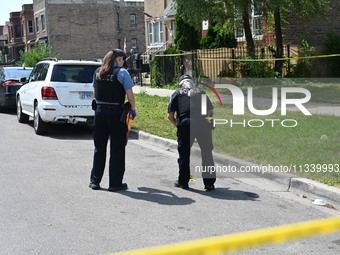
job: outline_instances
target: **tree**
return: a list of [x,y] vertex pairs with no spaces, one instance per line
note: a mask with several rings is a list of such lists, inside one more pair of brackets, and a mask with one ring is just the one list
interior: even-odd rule
[[180,17],[181,8],[179,8],[178,10],[177,8],[176,19],[176,34],[174,42],[176,45],[178,50],[182,50],[186,51],[199,48],[199,34],[197,30],[194,26],[192,26],[185,22],[181,16]]
[[247,51],[249,56],[255,56],[255,46],[254,41],[252,35],[251,28],[249,20],[250,16],[249,12],[251,9],[252,0],[176,0],[178,7],[181,11],[180,16],[188,23],[199,29],[202,21],[205,20],[209,20],[209,22],[220,26],[232,32],[236,23],[242,23],[245,34],[247,45]]
[[[261,0],[263,4],[266,14],[267,18],[271,18],[273,14],[274,21],[276,44],[276,51],[275,58],[283,58],[283,44],[282,21],[283,17],[284,17],[294,9],[294,14],[306,20],[311,19],[320,19],[324,18],[326,14],[330,9],[330,0]],[[275,62],[275,71],[282,74],[283,61],[280,60]]]
[[208,49],[225,47],[228,48],[233,48],[237,46],[237,41],[235,37],[234,33],[227,31],[222,27],[218,25],[214,26],[210,25],[209,26],[207,33],[205,37],[201,39],[200,44],[201,48]]
[[44,43],[41,43],[32,48],[25,52],[26,51],[21,51],[19,52],[20,56],[20,60],[17,63],[18,66],[34,67],[40,60],[41,59],[47,57],[56,57],[56,55],[52,53],[52,48],[48,45]]

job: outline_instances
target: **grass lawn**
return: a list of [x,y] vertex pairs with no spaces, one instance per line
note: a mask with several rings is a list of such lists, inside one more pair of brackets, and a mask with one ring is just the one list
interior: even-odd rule
[[[281,116],[280,113],[275,113],[269,116],[255,116],[248,112],[243,116],[233,116],[230,106],[215,106],[215,119],[231,119],[235,122],[241,122],[244,120],[259,119],[263,120],[265,124],[261,128],[243,127],[243,125],[217,125],[213,133],[215,151],[226,154],[252,162],[259,164],[283,165],[287,166],[294,165],[298,166],[308,164],[312,168],[311,164],[321,164],[317,166],[329,169],[340,163],[340,118],[331,116],[316,115],[310,116],[305,116],[297,112],[288,112],[287,116]],[[166,118],[167,110],[167,106],[169,102],[169,98],[164,98],[157,96],[153,96],[142,94],[135,94],[136,99],[137,117],[133,124],[133,128],[163,137],[176,140],[176,130]],[[317,169],[313,172],[298,172],[294,174],[316,180],[334,186],[340,187],[340,172],[329,171],[318,173]],[[274,127],[271,127],[271,122],[265,121],[265,119],[293,119],[297,121],[298,125],[294,128],[282,127],[279,121],[274,121]],[[253,122],[252,125],[259,125],[259,122]],[[285,122],[286,125],[291,125],[292,123]]]
[[[320,102],[327,103],[340,104],[340,79],[330,79],[320,80],[320,82],[309,81],[305,81],[301,79],[291,81],[288,79],[284,79],[276,81],[272,79],[249,79],[249,83],[247,80],[241,80],[239,87],[246,96],[248,87],[252,87],[254,96],[268,98],[272,98],[272,87],[278,87],[278,97],[281,98],[280,88],[285,87],[294,87],[305,88],[311,92],[311,102]],[[301,94],[296,94],[292,93],[288,98],[297,98],[301,97]],[[231,93],[227,90],[224,90],[223,93]],[[271,84],[269,85],[265,83]]]

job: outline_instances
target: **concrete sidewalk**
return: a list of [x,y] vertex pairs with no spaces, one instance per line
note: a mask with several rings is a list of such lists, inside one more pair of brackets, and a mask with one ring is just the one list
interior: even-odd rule
[[[253,177],[247,180],[256,186],[264,188],[270,186],[270,182],[281,185],[283,190],[289,191],[299,195],[306,195],[310,198],[314,199],[321,198],[330,203],[335,203],[340,205],[340,189],[310,180],[305,178],[301,178],[295,175],[283,173],[270,173],[262,174],[260,173],[256,176],[251,176]],[[147,141],[170,150],[175,151],[177,150],[177,142],[175,141],[155,136],[141,131],[133,130],[131,135],[135,138]],[[320,114],[340,116],[340,105],[336,105],[321,103],[309,103],[304,106],[313,114]],[[249,162],[223,154],[218,153],[214,153],[215,163],[222,165],[233,165],[238,167],[243,166],[253,166],[257,164]],[[170,97],[175,90],[150,88],[149,86],[135,86],[133,90],[136,93],[145,93],[149,95],[157,95],[163,97]],[[272,103],[270,99],[255,97],[254,100],[254,106],[263,107],[270,105]],[[232,98],[228,96],[223,96],[223,103],[232,104]],[[199,148],[193,148],[193,155],[199,155],[200,153]],[[287,107],[287,110],[295,111],[298,108]],[[247,178],[243,178],[245,181]]]

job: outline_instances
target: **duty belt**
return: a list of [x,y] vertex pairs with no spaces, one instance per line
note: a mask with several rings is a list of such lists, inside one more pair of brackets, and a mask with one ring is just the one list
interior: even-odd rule
[[106,104],[97,104],[97,107],[105,109],[121,109],[121,105]]

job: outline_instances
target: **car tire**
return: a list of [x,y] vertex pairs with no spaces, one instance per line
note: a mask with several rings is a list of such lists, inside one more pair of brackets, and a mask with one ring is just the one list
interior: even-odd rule
[[28,115],[23,113],[22,110],[21,102],[19,98],[17,100],[17,118],[19,123],[27,123],[29,121],[29,117]]
[[43,135],[47,133],[49,128],[49,123],[43,121],[40,116],[38,109],[38,104],[36,103],[34,108],[33,123],[34,130],[37,135]]

